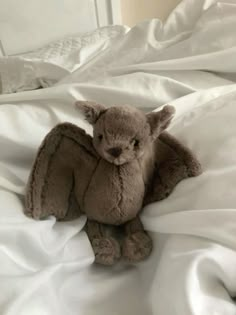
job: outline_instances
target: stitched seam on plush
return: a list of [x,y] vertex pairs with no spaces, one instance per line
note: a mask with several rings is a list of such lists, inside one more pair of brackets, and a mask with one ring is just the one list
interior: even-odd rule
[[143,182],[146,187],[145,181],[144,174],[141,163],[141,159],[138,159],[138,163],[139,167],[142,177]]
[[[72,176],[72,185],[70,191],[68,200],[68,204],[67,208],[69,211],[70,207],[71,196],[74,190],[75,184],[75,180],[74,171],[73,169]],[[66,216],[68,213],[67,211]]]
[[100,157],[97,161],[97,163],[93,171],[90,179],[86,188],[84,192],[84,194],[82,198],[82,208],[84,208],[85,197],[87,192],[89,188],[94,175],[98,167],[101,160],[101,159]]
[[108,215],[113,214],[114,216],[114,209],[116,210],[115,213],[115,217],[117,212],[117,210],[120,214],[120,218],[122,217],[124,213],[122,215],[121,208],[121,202],[124,200],[122,199],[123,193],[123,184],[122,177],[120,173],[120,167],[117,166],[118,172],[118,177],[117,177],[119,180],[121,190],[120,188],[120,190],[119,199],[117,203],[117,205],[116,205],[111,209],[110,210],[108,213]]
[[62,135],[59,142],[58,142],[56,147],[53,153],[50,157],[47,169],[47,176],[42,187],[41,199],[42,201],[42,209],[43,207],[45,202],[45,198],[46,190],[48,186],[48,181],[50,177],[50,169],[53,163],[53,159],[55,155],[59,149],[62,143],[63,137]]
[[42,146],[38,153],[38,160],[34,165],[32,170],[31,177],[29,184],[29,194],[27,200],[28,198],[29,208],[32,213],[33,211],[33,191],[34,191],[33,187],[35,180],[35,172],[37,168],[40,158],[41,153],[42,154],[43,149],[44,149],[46,144],[43,145],[45,146]]
[[107,108],[103,110],[102,110],[96,122],[98,122],[101,117],[107,112],[108,108]]
[[107,118],[106,120],[107,116],[105,116],[104,123],[104,136],[107,143],[109,143],[107,135],[107,131],[106,124]]
[[120,194],[119,198],[120,200],[118,201],[117,210],[119,211],[120,217],[120,218],[124,216],[124,214],[121,210],[121,205],[123,201],[123,191],[124,187],[122,178],[121,173],[121,167],[118,167],[118,175],[120,187]]
[[66,137],[73,141],[74,142],[79,146],[81,147],[88,153],[92,156],[94,157],[94,155],[89,151],[84,146],[79,143],[73,138],[70,136],[66,135],[61,135],[61,137],[59,143],[58,143],[56,148],[52,155],[51,154],[50,160],[48,164],[47,171],[47,179],[46,179],[42,188],[41,198],[42,202],[42,206],[44,201],[44,198],[45,190],[48,183],[48,181],[47,180],[50,175],[48,175],[50,166],[51,166],[52,162],[52,160],[54,156],[57,152],[64,137]]
[[[41,159],[41,155],[45,152],[43,152],[46,146],[48,141],[47,140],[49,139],[44,139],[46,140],[40,149],[38,153],[38,158],[35,163],[32,170],[30,183],[29,184],[29,191],[30,189],[29,197],[30,209],[32,213],[34,209],[34,196],[33,198],[34,191],[33,187],[35,182],[35,175],[39,164]],[[41,198],[39,195],[39,199],[41,200]],[[48,168],[47,169],[48,171]],[[47,174],[47,171],[46,172]]]

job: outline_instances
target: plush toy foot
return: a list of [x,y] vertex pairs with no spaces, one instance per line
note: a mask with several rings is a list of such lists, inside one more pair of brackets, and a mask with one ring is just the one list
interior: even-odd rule
[[118,242],[113,238],[109,238],[101,237],[102,238],[97,238],[93,239],[92,244],[95,256],[95,262],[99,264],[108,265],[112,265],[119,259],[121,255],[120,250],[120,246]]
[[126,237],[123,242],[122,250],[122,254],[124,258],[131,262],[138,262],[143,260],[148,257],[151,253],[152,249],[152,241],[151,239],[146,232],[142,231],[139,231],[134,233],[127,236]]

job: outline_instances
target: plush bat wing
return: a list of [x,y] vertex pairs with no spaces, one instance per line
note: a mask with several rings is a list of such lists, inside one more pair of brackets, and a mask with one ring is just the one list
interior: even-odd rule
[[[81,214],[81,202],[87,187],[98,162],[98,156],[92,144],[92,138],[88,135],[81,128],[69,123],[63,123],[58,125],[48,133],[40,147],[30,174],[26,191],[26,201],[25,214],[36,219],[44,218],[50,215],[54,215],[59,220],[68,220],[77,217]],[[76,190],[76,199],[74,192]]]
[[144,200],[144,205],[161,200],[167,198],[179,182],[186,178],[200,175],[202,171],[201,165],[198,161],[193,152],[181,143],[174,137],[167,132],[163,132],[155,142],[155,168],[151,179],[147,188],[146,193]]

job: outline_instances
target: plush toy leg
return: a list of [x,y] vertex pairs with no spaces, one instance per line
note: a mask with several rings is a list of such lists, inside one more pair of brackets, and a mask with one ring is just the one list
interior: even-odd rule
[[107,265],[112,265],[119,259],[121,254],[120,251],[120,244],[113,237],[107,236],[106,235],[106,226],[95,221],[89,220],[88,219],[86,226],[86,230],[90,241],[94,251],[95,257],[95,262],[100,264]]
[[136,218],[132,220],[125,224],[124,229],[125,227],[125,233],[126,235],[123,241],[122,249],[122,253],[123,257],[132,262],[138,262],[142,260],[143,260],[149,256],[152,250],[152,240],[144,229],[143,225],[139,217],[136,217]]

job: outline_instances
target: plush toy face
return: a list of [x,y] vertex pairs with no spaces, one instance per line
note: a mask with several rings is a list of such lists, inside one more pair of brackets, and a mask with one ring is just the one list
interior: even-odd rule
[[141,111],[135,108],[128,106],[116,106],[108,108],[102,105],[91,102],[80,101],[76,103],[79,108],[84,114],[86,118],[93,126],[93,145],[100,156],[109,162],[117,165],[121,165],[132,161],[132,160],[140,158],[149,147],[151,142],[155,140],[162,131],[169,125],[174,113],[174,108],[170,106],[163,107],[162,111],[150,113],[146,115]]
[[138,158],[144,153],[145,148],[151,140],[150,135],[150,127],[145,116],[140,112],[128,107],[122,108],[118,107],[114,107],[109,109],[101,115],[94,125],[94,135],[93,144],[99,154],[108,161],[116,165],[120,165]]

